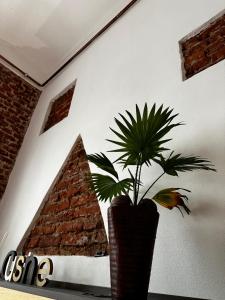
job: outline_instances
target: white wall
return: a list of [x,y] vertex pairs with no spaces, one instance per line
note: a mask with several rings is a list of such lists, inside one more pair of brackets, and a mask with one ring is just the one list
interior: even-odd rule
[[[173,130],[174,141],[169,144],[185,154],[197,154],[208,158],[215,163],[218,172],[198,172],[182,175],[178,179],[166,177],[156,186],[156,190],[163,187],[174,186],[186,187],[192,190],[190,198],[191,216],[182,218],[177,210],[169,211],[160,207],[160,219],[155,250],[150,288],[151,292],[188,296],[217,300],[224,300],[225,290],[225,228],[224,207],[225,141],[224,137],[225,125],[224,111],[225,107],[224,99],[225,95],[224,61],[183,82],[181,74],[181,65],[178,42],[181,38],[224,9],[224,0],[212,0],[185,1],[141,0],[120,20],[73,62],[54,80],[45,88],[34,114],[4,196],[0,206],[0,234],[9,233],[0,247],[1,262],[8,251],[16,248],[68,153],[78,135],[81,134],[87,153],[106,151],[111,146],[104,140],[111,135],[108,127],[114,125],[113,117],[126,109],[133,110],[135,103],[142,105],[146,100],[150,107],[154,101],[174,107],[175,112],[180,112],[178,119],[184,121],[187,125]],[[75,257],[53,257],[55,268],[54,279],[96,285],[109,286],[109,269],[108,258],[91,258]],[[49,101],[77,77],[77,84],[69,116],[61,122],[40,136],[39,134]],[[145,180],[148,184],[157,176],[159,169],[145,171]],[[107,205],[100,205],[105,222]]]

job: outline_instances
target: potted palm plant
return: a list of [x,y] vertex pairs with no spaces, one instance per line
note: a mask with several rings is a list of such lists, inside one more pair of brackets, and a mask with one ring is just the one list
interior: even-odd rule
[[[151,189],[159,179],[166,175],[177,176],[182,172],[197,170],[207,170],[216,171],[209,160],[196,156],[185,156],[165,147],[166,143],[172,139],[164,138],[172,129],[184,123],[174,121],[178,114],[173,114],[173,109],[161,106],[157,109],[155,104],[149,109],[146,103],[142,112],[136,104],[136,111],[133,115],[128,111],[124,114],[120,114],[121,120],[115,118],[117,130],[110,128],[117,138],[108,141],[118,147],[108,152],[116,152],[120,156],[113,162],[103,153],[88,155],[88,160],[108,174],[96,173],[91,174],[92,185],[100,201],[110,201],[111,205],[108,210],[110,254],[110,268],[112,299],[117,300],[147,299],[148,288],[155,240],[159,216],[155,202],[169,209],[178,208],[183,216],[183,211],[190,215],[190,210],[185,202],[188,198],[186,194],[191,191],[186,189],[170,187],[164,189],[155,194],[150,196]],[[143,164],[150,168],[153,164],[158,164],[162,169],[162,173],[154,180],[150,186],[145,187],[142,172]],[[121,165],[129,176],[120,180],[114,165]]]

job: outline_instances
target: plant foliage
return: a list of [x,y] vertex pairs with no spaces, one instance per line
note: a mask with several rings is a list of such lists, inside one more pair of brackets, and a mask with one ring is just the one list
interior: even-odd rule
[[159,159],[155,159],[155,163],[156,162],[161,166],[163,170],[166,174],[174,176],[178,176],[178,172],[184,172],[196,170],[200,169],[203,170],[211,170],[215,171],[211,162],[206,159],[196,156],[183,156],[180,154],[173,155],[174,151],[172,151],[169,157],[166,160],[161,154]]
[[118,175],[114,167],[112,162],[108,159],[106,155],[102,153],[98,154],[87,155],[88,160],[96,165],[96,166],[109,173],[116,177],[118,180]]
[[92,180],[97,196],[98,196],[100,201],[104,201],[111,200],[113,197],[118,196],[122,194],[127,194],[131,188],[132,186],[132,180],[131,178],[127,178],[120,181],[115,181],[111,176],[94,173],[92,174],[91,175]]
[[145,104],[142,115],[139,108],[136,104],[136,115],[134,116],[128,111],[126,110],[127,116],[120,114],[123,121],[123,123],[116,118],[114,119],[118,127],[117,131],[111,128],[112,132],[116,135],[119,140],[107,140],[119,146],[117,149],[112,150],[112,152],[120,152],[123,154],[116,160],[123,164],[125,168],[128,165],[141,165],[145,162],[149,166],[151,160],[159,156],[161,152],[162,152],[168,149],[162,146],[171,139],[163,139],[166,134],[173,128],[182,124],[183,123],[172,123],[173,119],[177,116],[172,114],[173,110],[168,108],[164,109],[162,104],[157,110],[155,103],[149,112],[147,104]]
[[189,190],[180,188],[168,188],[160,191],[152,198],[154,200],[159,204],[169,209],[171,209],[175,207],[177,207],[180,211],[182,214],[180,207],[183,207],[187,214],[190,214],[191,211],[190,210],[186,205],[184,202],[184,200],[188,201],[188,197],[185,195],[181,194],[176,190],[183,190],[187,192],[191,192]]
[[[115,118],[116,129],[110,128],[116,138],[106,140],[118,147],[108,152],[114,152],[119,154],[119,157],[112,163],[104,153],[88,155],[89,161],[93,163],[102,170],[114,177],[96,173],[92,174],[92,183],[97,195],[101,201],[111,200],[114,197],[123,194],[128,194],[131,190],[133,194],[133,205],[137,205],[142,198],[146,195],[155,183],[165,174],[177,176],[179,172],[184,172],[198,170],[206,170],[215,171],[215,169],[209,160],[196,156],[182,156],[182,154],[174,154],[173,150],[166,159],[164,153],[172,149],[167,148],[165,144],[172,139],[167,137],[172,129],[184,123],[174,121],[178,114],[174,114],[172,109],[168,107],[164,108],[162,104],[157,110],[155,103],[149,111],[147,102],[141,112],[137,104],[135,113],[131,114],[128,110],[125,114],[119,114],[121,119]],[[161,205],[170,209],[174,207],[180,208],[181,206],[189,215],[190,211],[183,200],[187,200],[187,196],[179,193],[178,190],[189,191],[185,189],[175,188],[168,188],[157,193],[152,199]],[[142,169],[143,163],[150,167],[153,161],[162,167],[163,173],[157,178],[153,182],[146,190],[139,199]],[[115,163],[122,165],[123,169],[127,168],[131,165],[135,165],[137,170],[133,173],[128,169],[130,177],[120,180],[117,172],[114,167]]]

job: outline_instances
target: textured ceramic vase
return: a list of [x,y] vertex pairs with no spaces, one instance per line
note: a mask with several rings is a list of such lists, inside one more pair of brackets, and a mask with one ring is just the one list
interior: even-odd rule
[[146,300],[147,298],[150,276],[155,240],[159,217],[156,206],[151,200],[147,199],[142,200],[139,205],[133,206],[128,196],[119,196],[114,199],[108,210],[109,238],[110,248],[110,266],[111,284],[112,300]]

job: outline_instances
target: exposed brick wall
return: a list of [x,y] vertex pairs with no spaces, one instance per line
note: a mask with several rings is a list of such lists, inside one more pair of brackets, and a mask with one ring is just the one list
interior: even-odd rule
[[9,177],[14,165],[18,152],[20,148],[27,129],[33,112],[40,95],[40,91],[35,88],[19,77],[7,68],[0,64],[0,199],[1,199],[6,187]]
[[23,247],[23,251],[27,253],[30,251],[38,255],[79,255],[94,256],[97,251],[107,252],[108,243],[102,218],[98,202],[95,193],[90,190],[90,186],[87,180],[87,175],[91,174],[89,167],[81,137],[79,137],[76,142],[59,176],[46,201],[29,234]]
[[180,42],[183,58],[183,62],[184,74],[185,78],[189,78],[201,71],[217,63],[225,58],[225,13],[212,21],[201,30],[190,37],[184,39]]
[[61,121],[63,119],[68,116],[69,111],[74,91],[75,85],[73,87],[68,90],[56,99],[51,105],[50,112],[48,116],[47,120],[45,124],[43,132],[47,131],[50,128]]

